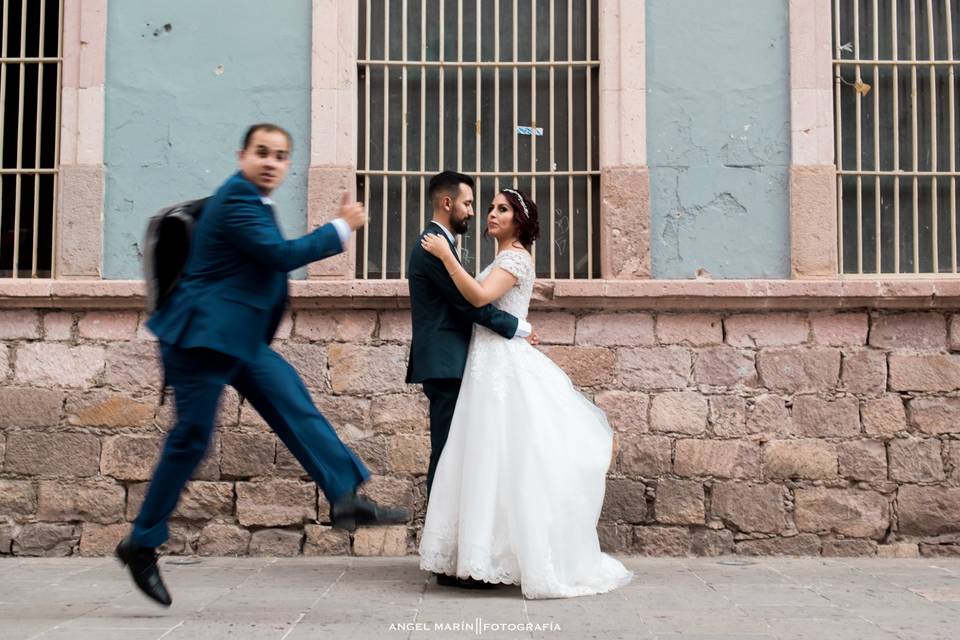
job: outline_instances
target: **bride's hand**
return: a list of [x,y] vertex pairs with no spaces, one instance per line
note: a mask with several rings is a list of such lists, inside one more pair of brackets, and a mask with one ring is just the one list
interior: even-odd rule
[[438,234],[427,234],[422,240],[421,244],[424,250],[446,262],[448,259],[453,257],[452,251],[448,242]]

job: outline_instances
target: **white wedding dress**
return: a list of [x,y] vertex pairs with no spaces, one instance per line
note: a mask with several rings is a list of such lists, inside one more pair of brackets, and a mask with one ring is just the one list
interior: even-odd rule
[[[606,475],[612,452],[612,432],[602,411],[585,398],[557,365],[522,338],[507,340],[485,328],[475,325],[459,397],[448,437],[436,471],[420,545],[421,569],[494,583],[519,584],[527,598],[567,597],[603,593],[628,583],[633,575],[618,561],[600,550],[596,529],[604,497]],[[519,282],[494,305],[522,319],[526,319],[535,275],[529,254],[504,250],[480,275],[481,282],[494,266],[515,274]]]

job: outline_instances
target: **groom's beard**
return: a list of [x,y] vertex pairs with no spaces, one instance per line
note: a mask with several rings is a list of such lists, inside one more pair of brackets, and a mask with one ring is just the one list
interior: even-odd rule
[[462,235],[466,233],[469,228],[470,219],[466,217],[458,220],[451,220],[451,229],[455,235]]

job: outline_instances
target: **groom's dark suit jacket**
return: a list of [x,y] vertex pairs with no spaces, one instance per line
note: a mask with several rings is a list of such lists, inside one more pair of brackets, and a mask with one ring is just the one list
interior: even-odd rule
[[[428,252],[417,242],[409,259],[408,272],[413,334],[406,380],[409,383],[420,383],[426,380],[437,379],[462,378],[467,356],[473,323],[484,326],[508,339],[515,335],[518,327],[518,318],[498,309],[491,304],[477,309],[460,294],[441,260]],[[450,241],[436,223],[431,223],[421,236],[438,235]],[[451,243],[455,256],[456,247]]]

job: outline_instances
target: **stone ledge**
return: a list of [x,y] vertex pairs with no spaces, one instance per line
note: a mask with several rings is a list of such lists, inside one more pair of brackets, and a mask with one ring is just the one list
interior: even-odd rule
[[[533,309],[690,310],[784,310],[874,308],[881,309],[931,309],[960,308],[960,279],[916,279],[908,280],[597,280],[588,281],[539,280],[535,287]],[[139,308],[144,304],[143,282],[127,280],[0,280],[0,308]],[[407,281],[391,280],[309,280],[290,283],[293,308],[349,308],[388,309],[408,307]]]

